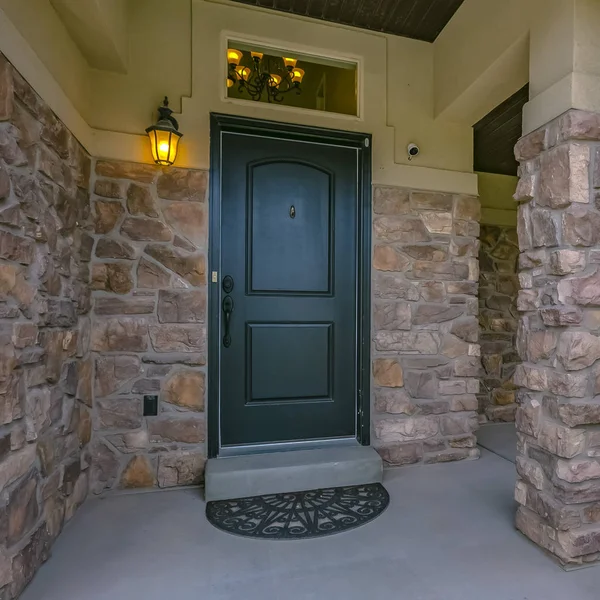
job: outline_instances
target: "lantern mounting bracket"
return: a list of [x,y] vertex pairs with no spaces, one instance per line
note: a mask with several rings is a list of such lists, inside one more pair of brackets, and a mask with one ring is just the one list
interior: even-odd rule
[[166,95],[163,101],[163,106],[158,107],[159,118],[159,122],[164,120],[169,121],[176,130],[180,129],[179,128],[178,121],[172,116],[173,112],[169,107],[169,101]]

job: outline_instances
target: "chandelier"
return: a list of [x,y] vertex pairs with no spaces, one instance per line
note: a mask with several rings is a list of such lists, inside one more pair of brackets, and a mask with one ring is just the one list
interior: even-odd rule
[[294,91],[298,94],[302,93],[300,85],[305,73],[303,69],[296,67],[297,59],[283,56],[280,62],[278,59],[264,58],[264,53],[251,51],[251,66],[245,66],[240,63],[244,55],[241,51],[234,49],[227,49],[227,55],[228,68],[227,85],[228,89],[237,84],[240,93],[247,92],[252,100],[259,101],[265,92],[268,103],[283,102],[285,94]]

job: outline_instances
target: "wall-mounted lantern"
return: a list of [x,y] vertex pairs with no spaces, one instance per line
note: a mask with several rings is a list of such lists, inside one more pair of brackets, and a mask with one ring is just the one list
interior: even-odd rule
[[162,106],[158,108],[159,115],[159,119],[156,124],[146,129],[148,135],[150,140],[152,153],[155,163],[165,166],[169,166],[174,163],[177,155],[179,141],[183,134],[178,131],[179,126],[177,121],[172,115],[173,111],[168,108],[168,99],[166,95]]

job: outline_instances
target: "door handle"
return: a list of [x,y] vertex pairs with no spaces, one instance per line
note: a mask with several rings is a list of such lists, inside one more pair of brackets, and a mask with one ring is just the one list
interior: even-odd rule
[[223,300],[222,306],[224,321],[224,330],[223,343],[224,347],[228,348],[231,344],[230,326],[231,320],[231,315],[233,311],[234,306],[234,302],[230,296],[225,296]]

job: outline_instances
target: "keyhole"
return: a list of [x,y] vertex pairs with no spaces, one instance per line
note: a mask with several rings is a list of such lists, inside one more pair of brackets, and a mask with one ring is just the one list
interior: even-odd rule
[[294,219],[296,215],[296,210],[294,206],[295,205],[292,205],[289,210],[290,218]]

